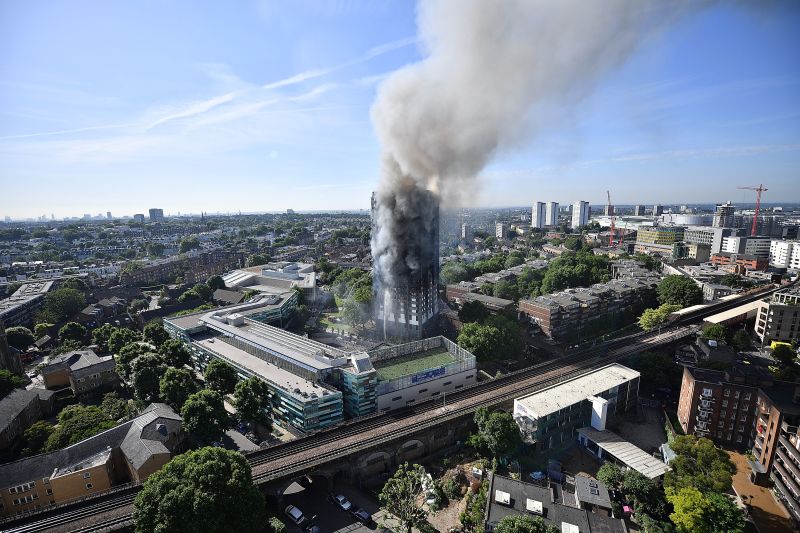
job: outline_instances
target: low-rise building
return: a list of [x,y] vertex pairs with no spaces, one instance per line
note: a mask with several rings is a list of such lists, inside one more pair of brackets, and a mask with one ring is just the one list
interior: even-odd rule
[[174,452],[180,450],[184,438],[181,418],[167,404],[151,404],[136,418],[63,449],[0,465],[0,516],[9,516],[89,496],[127,482],[141,482],[168,462]]
[[120,275],[120,284],[130,286],[143,286],[170,281],[178,277],[182,277],[185,283],[192,284],[205,281],[211,276],[242,266],[244,258],[243,253],[218,249],[213,250],[193,251],[168,258],[152,261],[138,268],[130,269],[124,269]]
[[734,289],[729,286],[715,283],[703,283],[702,286],[704,301],[708,302],[716,300],[722,297],[727,296],[733,293]]
[[75,394],[79,396],[113,388],[119,381],[113,356],[99,356],[90,349],[69,352],[53,357],[40,369],[46,389],[52,389],[71,388]]
[[591,425],[599,430],[605,429],[608,417],[620,414],[635,408],[637,403],[640,373],[616,363],[591,371],[562,383],[548,387],[530,395],[515,399],[513,415],[526,442],[533,444],[536,450],[546,450],[574,440],[579,428]]
[[655,253],[668,256],[672,254],[673,246],[683,240],[686,227],[681,226],[665,225],[642,225],[638,227],[636,243],[634,249],[636,253]]
[[728,266],[740,266],[747,270],[766,270],[768,267],[768,259],[763,257],[758,257],[753,255],[739,254],[725,252],[721,252],[711,256],[711,265]]
[[761,302],[756,319],[755,332],[764,347],[775,341],[789,342],[800,337],[800,289],[795,288],[776,292],[769,300]]
[[249,290],[269,294],[280,295],[296,289],[302,290],[304,297],[311,301],[315,301],[317,297],[317,279],[313,264],[289,262],[278,262],[235,270],[224,275],[223,279],[228,289]]
[[[608,496],[608,492],[599,481],[586,477],[586,495],[578,496],[579,488],[576,475],[576,492],[570,492],[554,487],[549,484],[541,485],[522,482],[511,478],[494,474],[489,477],[485,517],[485,531],[490,532],[494,531],[503,519],[510,516],[533,516],[541,518],[547,525],[556,527],[559,531],[567,533],[626,533],[627,529],[622,519],[613,517],[609,510],[603,507]],[[601,505],[594,505],[601,493],[606,496]]]
[[8,298],[0,300],[0,323],[2,323],[7,327],[32,324],[34,313],[43,306],[46,293],[53,287],[53,281],[38,281],[23,284]]
[[14,390],[0,401],[0,452],[13,448],[27,428],[44,417],[51,415],[53,410],[54,392],[38,388],[22,389]]

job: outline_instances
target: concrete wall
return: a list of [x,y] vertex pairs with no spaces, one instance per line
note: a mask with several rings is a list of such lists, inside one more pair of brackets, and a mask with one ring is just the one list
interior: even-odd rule
[[442,399],[442,395],[446,398],[446,394],[474,384],[476,379],[476,369],[469,369],[457,374],[450,375],[424,382],[377,397],[377,410],[380,411],[400,408],[434,398]]

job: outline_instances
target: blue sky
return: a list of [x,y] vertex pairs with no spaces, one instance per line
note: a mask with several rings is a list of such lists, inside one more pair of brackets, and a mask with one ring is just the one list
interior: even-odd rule
[[[309,210],[366,208],[378,178],[380,150],[368,115],[378,84],[389,72],[420,59],[413,4],[409,1],[198,1],[8,0],[0,4],[0,216],[69,216],[110,211],[121,216],[160,206],[167,212]],[[751,194],[736,186],[765,183],[769,202],[800,202],[800,19],[800,10],[756,11],[717,6],[650,38],[625,65],[603,80],[592,95],[527,144],[499,153],[483,175],[473,203],[485,206],[524,205],[535,199],[569,202],[579,198],[604,204],[606,188],[616,203],[752,202]]]

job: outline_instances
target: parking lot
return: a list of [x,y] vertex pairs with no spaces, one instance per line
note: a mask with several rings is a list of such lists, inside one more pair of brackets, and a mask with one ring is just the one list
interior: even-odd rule
[[294,505],[302,511],[306,519],[302,529],[311,524],[318,526],[322,533],[347,532],[366,533],[370,532],[389,531],[381,528],[379,524],[383,523],[383,515],[378,503],[372,495],[358,488],[340,484],[334,489],[335,493],[344,495],[352,504],[353,510],[364,509],[373,517],[373,523],[365,525],[358,521],[351,512],[346,512],[330,500],[327,484],[324,480],[320,479],[313,482],[306,478],[291,485],[284,495],[283,509],[271,509],[287,526],[287,531],[299,532],[301,528],[294,524],[284,513],[285,506]]

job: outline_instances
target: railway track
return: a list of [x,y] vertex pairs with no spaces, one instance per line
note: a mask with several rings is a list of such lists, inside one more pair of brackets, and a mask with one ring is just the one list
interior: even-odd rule
[[[400,412],[371,415],[247,455],[253,471],[253,480],[258,483],[265,483],[307,470],[363,450],[366,437],[369,448],[407,436],[452,419],[466,416],[481,405],[496,404],[512,399],[522,393],[541,389],[586,372],[596,366],[609,363],[651,347],[675,341],[692,333],[696,328],[687,325],[697,320],[764,297],[784,287],[779,287],[757,294],[749,295],[741,300],[708,306],[680,319],[661,333],[643,332],[611,340],[599,346],[583,348],[563,358],[538,364],[491,381],[482,382],[446,397],[448,406],[437,400],[430,400]],[[131,493],[21,525],[1,530],[10,533],[26,533],[56,528],[96,515],[113,511],[132,504],[139,487],[132,487]],[[102,531],[131,524],[132,513],[124,514],[81,527],[71,527],[69,531]]]

